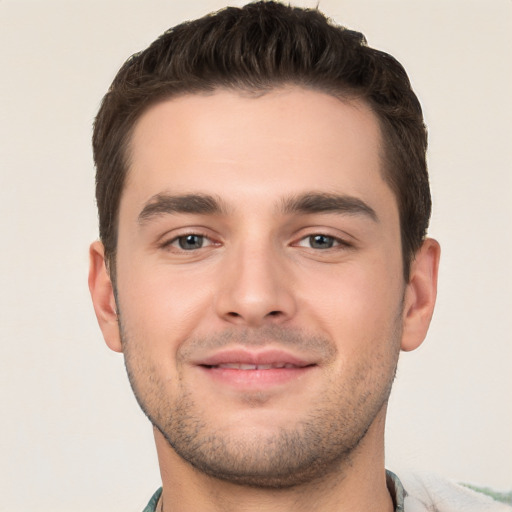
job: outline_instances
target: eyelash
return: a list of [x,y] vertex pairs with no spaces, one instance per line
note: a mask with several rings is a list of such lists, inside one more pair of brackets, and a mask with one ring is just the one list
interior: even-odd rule
[[[211,238],[204,234],[199,232],[190,232],[178,236],[161,244],[161,249],[172,248],[180,252],[193,252],[214,245],[218,245],[220,244],[211,240]],[[299,239],[298,242],[293,243],[292,246],[304,247],[308,249],[321,251],[336,250],[336,248],[351,248],[353,245],[340,238],[329,235],[320,232],[307,235]],[[199,247],[185,248],[181,245],[188,237],[195,237],[200,239],[201,243]],[[328,247],[312,247],[313,241],[316,238],[322,238],[327,241]],[[309,240],[310,246],[303,245],[303,242],[308,242]],[[205,241],[208,241],[207,245],[203,245]]]
[[[191,252],[213,245],[217,245],[211,238],[204,234],[199,232],[192,232],[188,233],[185,233],[171,239],[161,244],[161,248],[165,249],[168,248],[173,248],[178,251],[183,252]],[[186,248],[176,246],[175,244],[181,245],[180,242],[185,240],[190,237],[200,238],[202,243],[200,247],[189,249],[184,249]],[[205,246],[203,245],[204,241],[210,242]]]
[[311,244],[313,243],[313,239],[320,238],[326,239],[332,244],[328,247],[320,248],[311,247],[311,245],[307,246],[309,249],[326,251],[331,249],[342,248],[349,248],[353,246],[346,241],[340,238],[320,232],[321,233],[314,233],[301,238],[295,245],[301,247],[305,247],[301,242],[307,241]]

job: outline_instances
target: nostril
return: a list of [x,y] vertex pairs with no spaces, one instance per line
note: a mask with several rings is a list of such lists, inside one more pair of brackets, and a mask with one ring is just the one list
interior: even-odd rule
[[286,316],[282,310],[272,310],[264,314],[263,314],[257,310],[250,310],[246,312],[227,311],[224,315],[224,319],[237,324],[246,322],[249,324],[254,325],[259,324],[266,321],[272,323],[280,320]]

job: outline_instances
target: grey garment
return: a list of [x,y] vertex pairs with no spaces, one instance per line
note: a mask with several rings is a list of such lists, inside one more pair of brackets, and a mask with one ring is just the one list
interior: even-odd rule
[[[395,512],[404,512],[404,499],[406,494],[402,485],[398,477],[393,473],[387,470],[386,471],[387,485],[395,505]],[[154,494],[148,504],[142,512],[155,512],[160,497],[162,492],[162,488],[159,488]]]
[[390,471],[386,469],[386,476],[387,486],[394,503],[395,508],[395,512],[404,512],[404,501],[407,494],[400,480],[397,475]]

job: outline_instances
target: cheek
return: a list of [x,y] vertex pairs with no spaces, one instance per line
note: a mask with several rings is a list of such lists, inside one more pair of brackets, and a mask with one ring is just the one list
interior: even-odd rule
[[126,332],[131,338],[136,338],[147,345],[145,341],[151,341],[150,350],[156,349],[162,345],[168,350],[170,346],[178,345],[190,334],[197,325],[201,316],[205,311],[206,304],[210,301],[208,287],[199,278],[184,272],[173,272],[160,268],[150,268],[144,265],[136,269],[134,265],[128,272],[121,268],[118,274],[118,294],[119,306]]
[[397,270],[398,277],[394,277],[384,265],[362,266],[353,264],[325,274],[318,273],[313,281],[315,286],[308,286],[306,282],[301,285],[302,292],[300,298],[303,309],[310,317],[309,321],[317,325],[336,341],[344,344],[343,350],[360,350],[365,346],[374,351],[376,343],[384,343],[396,334],[397,324],[400,316],[403,293],[403,284],[401,274],[401,268]]

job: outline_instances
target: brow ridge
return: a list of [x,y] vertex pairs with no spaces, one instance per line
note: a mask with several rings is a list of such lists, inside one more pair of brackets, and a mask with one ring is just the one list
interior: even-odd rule
[[[300,213],[304,214],[335,213],[351,215],[363,215],[378,223],[378,217],[374,209],[362,200],[354,196],[320,192],[309,192],[299,195],[285,198],[281,201],[280,208],[281,213],[286,214]],[[160,215],[185,213],[202,215],[225,214],[227,209],[220,198],[211,195],[198,193],[179,195],[175,195],[164,193],[160,193],[153,196],[146,202],[138,217],[139,224],[144,224],[152,218]]]
[[225,210],[220,199],[208,194],[195,194],[174,195],[165,193],[161,193],[153,196],[148,200],[139,214],[138,219],[139,223],[143,224],[154,217],[166,214],[175,214],[184,213],[204,215],[219,214],[224,213]]
[[337,213],[351,215],[361,215],[369,217],[373,221],[378,222],[378,217],[374,209],[362,200],[354,196],[331,193],[315,192],[310,192],[282,200],[281,211],[286,214],[297,213],[313,214],[320,213]]

